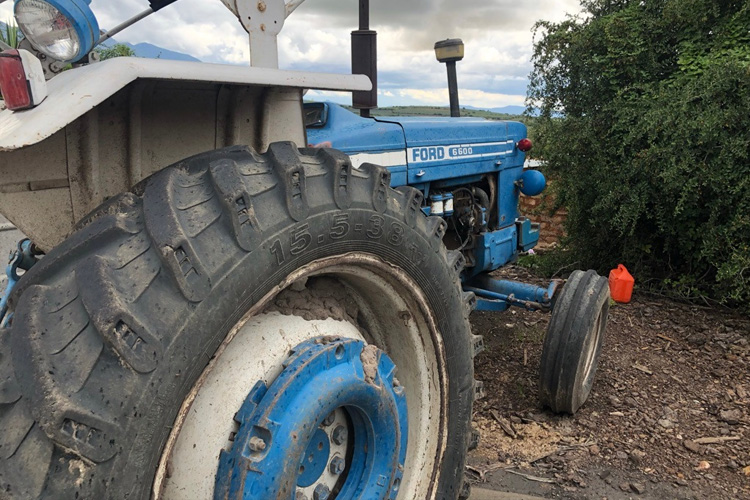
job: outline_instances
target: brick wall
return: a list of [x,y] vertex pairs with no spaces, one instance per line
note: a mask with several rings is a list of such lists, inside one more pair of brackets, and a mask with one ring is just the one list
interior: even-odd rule
[[548,192],[538,196],[532,197],[521,195],[519,206],[520,213],[528,217],[535,223],[540,223],[540,238],[537,247],[541,249],[549,248],[558,244],[560,240],[565,234],[563,224],[567,215],[567,210],[563,207],[552,213],[551,213],[555,200],[554,196]]

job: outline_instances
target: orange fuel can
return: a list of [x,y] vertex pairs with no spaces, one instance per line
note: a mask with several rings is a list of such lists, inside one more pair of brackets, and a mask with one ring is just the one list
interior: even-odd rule
[[609,284],[611,296],[616,302],[623,303],[629,303],[631,299],[634,283],[634,279],[623,264],[619,264],[617,268],[610,271],[609,278]]

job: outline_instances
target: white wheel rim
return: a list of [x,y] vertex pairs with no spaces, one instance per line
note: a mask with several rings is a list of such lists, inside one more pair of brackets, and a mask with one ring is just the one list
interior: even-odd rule
[[[261,301],[234,327],[182,406],[162,456],[154,483],[153,497],[157,499],[212,499],[220,451],[230,447],[229,435],[236,428],[232,418],[258,380],[270,384],[282,370],[282,364],[291,349],[306,340],[323,335],[332,335],[363,340],[385,350],[398,367],[397,376],[406,389],[409,418],[409,445],[398,499],[432,498],[434,494],[433,473],[438,459],[444,453],[446,442],[446,378],[444,372],[444,352],[440,336],[425,299],[414,282],[402,271],[368,255],[350,254],[345,256],[317,261],[297,271],[275,290]],[[257,314],[283,289],[297,280],[319,275],[332,275],[341,279],[358,302],[370,331],[365,335],[352,323],[330,319],[306,320],[298,316],[285,316],[276,312]]]

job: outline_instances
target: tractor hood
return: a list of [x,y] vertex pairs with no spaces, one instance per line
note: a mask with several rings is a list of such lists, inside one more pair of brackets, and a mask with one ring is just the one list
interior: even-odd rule
[[526,126],[518,122],[491,120],[479,118],[419,117],[387,117],[363,118],[333,103],[306,103],[308,142],[314,144],[330,141],[332,146],[345,152],[351,156],[355,166],[367,161],[389,167],[392,173],[394,185],[412,184],[487,173],[509,168],[522,167],[526,156],[515,145],[526,136]]
[[407,159],[410,168],[418,166],[426,168],[437,165],[464,164],[502,158],[507,161],[515,159],[522,164],[525,156],[515,147],[517,142],[526,137],[526,128],[522,123],[471,118],[415,117],[396,117],[387,119],[390,123],[398,123],[404,131],[407,149]]

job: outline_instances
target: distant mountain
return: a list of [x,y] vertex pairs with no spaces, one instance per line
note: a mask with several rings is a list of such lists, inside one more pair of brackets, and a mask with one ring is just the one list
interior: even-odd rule
[[510,106],[491,108],[488,110],[496,113],[507,114],[515,114],[519,115],[524,113],[526,109],[524,106],[508,105]]
[[489,111],[494,113],[514,115],[520,115],[524,113],[526,108],[522,106],[510,105],[508,106],[491,108],[487,107],[480,107],[470,106],[462,106],[462,108],[476,110],[480,110]]
[[200,62],[200,60],[192,56],[180,52],[174,51],[157,46],[150,43],[143,42],[134,45],[126,42],[119,42],[113,38],[106,41],[102,44],[107,48],[120,43],[129,47],[134,51],[137,57],[171,60]]
[[[446,107],[432,106],[392,106],[390,107],[381,107],[372,111],[373,116],[382,117],[414,117],[418,116],[431,117],[450,116],[450,109]],[[461,117],[467,117],[482,118],[494,120],[501,120],[520,121],[526,123],[534,119],[519,114],[499,113],[469,106],[461,108]],[[346,108],[354,112],[355,110],[349,106],[344,105]]]
[[[137,57],[171,60],[200,62],[200,60],[190,55],[167,49],[145,42],[139,43],[134,45],[126,42],[119,42],[113,38],[104,42],[102,45],[109,47],[121,43],[133,49]],[[0,29],[5,29],[6,24],[0,21]]]
[[200,62],[200,60],[190,55],[170,50],[148,43],[143,42],[135,45],[125,43],[134,50],[137,57],[183,61],[187,61]]

